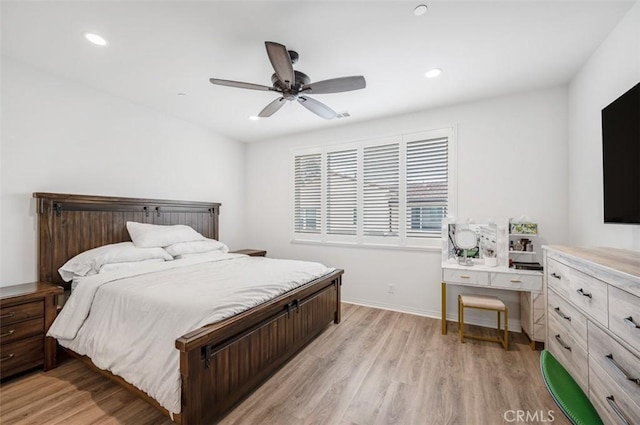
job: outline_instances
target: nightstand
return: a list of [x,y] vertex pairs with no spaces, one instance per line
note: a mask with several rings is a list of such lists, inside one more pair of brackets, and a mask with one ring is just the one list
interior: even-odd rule
[[265,257],[267,252],[266,250],[250,249],[243,249],[241,250],[233,251],[230,253],[242,254],[255,257]]
[[56,340],[44,335],[54,320],[57,312],[56,297],[64,292],[62,287],[44,282],[35,282],[0,288],[0,380],[23,371],[43,365],[45,371],[54,368],[56,364]]

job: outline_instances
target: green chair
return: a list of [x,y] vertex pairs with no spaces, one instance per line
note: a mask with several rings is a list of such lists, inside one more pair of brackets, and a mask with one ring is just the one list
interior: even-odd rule
[[589,400],[580,387],[565,369],[553,356],[548,350],[542,350],[540,358],[540,366],[543,379],[548,390],[555,402],[572,424],[577,425],[604,425],[597,412]]

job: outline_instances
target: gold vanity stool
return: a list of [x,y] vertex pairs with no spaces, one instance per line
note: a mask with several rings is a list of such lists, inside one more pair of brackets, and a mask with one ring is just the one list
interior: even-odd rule
[[[508,310],[505,304],[498,298],[494,296],[488,296],[465,294],[460,294],[458,297],[458,332],[460,336],[460,341],[463,342],[465,337],[474,339],[500,343],[506,351],[508,348]],[[497,311],[497,326],[498,338],[492,338],[481,336],[470,335],[464,333],[464,308],[470,308],[493,311]],[[501,336],[501,313],[504,313],[504,337]]]

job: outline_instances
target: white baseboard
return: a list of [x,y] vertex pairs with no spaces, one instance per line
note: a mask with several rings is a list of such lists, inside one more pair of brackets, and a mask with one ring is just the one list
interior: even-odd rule
[[[382,303],[373,303],[368,300],[364,300],[353,298],[343,297],[342,302],[349,304],[353,304],[368,307],[376,308],[410,314],[437,319],[441,319],[441,312],[429,310],[408,308],[404,306],[400,306],[392,304]],[[496,321],[487,319],[477,318],[470,318],[465,314],[465,323],[484,327],[495,328],[496,326]],[[509,319],[509,331],[519,333],[521,332],[521,325],[519,319]],[[457,314],[447,313],[447,320],[449,321],[458,322]]]

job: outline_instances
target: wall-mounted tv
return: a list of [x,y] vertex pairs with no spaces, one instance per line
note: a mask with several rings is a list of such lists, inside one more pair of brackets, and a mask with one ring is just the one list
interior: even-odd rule
[[602,110],[603,166],[604,200],[604,223],[640,223],[640,82]]

